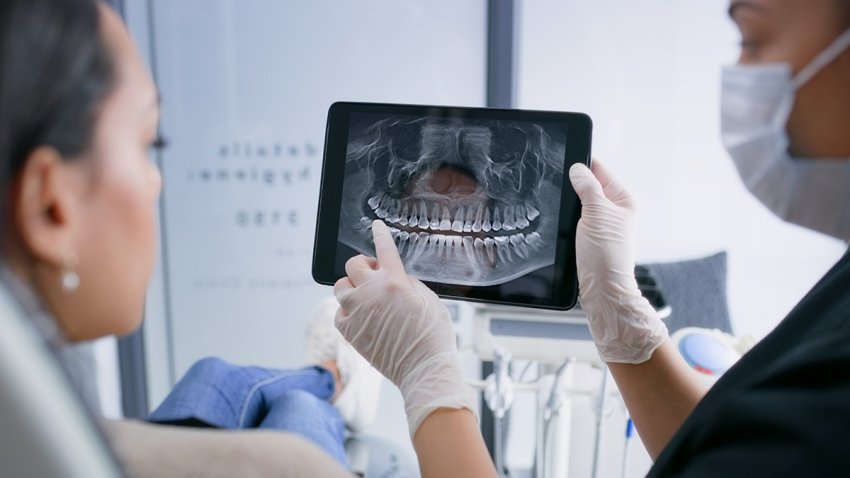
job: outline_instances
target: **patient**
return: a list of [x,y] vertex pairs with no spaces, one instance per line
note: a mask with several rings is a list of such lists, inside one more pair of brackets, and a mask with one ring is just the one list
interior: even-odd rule
[[159,406],[147,417],[148,421],[165,424],[232,429],[267,429],[288,431],[309,439],[344,466],[349,466],[344,447],[345,427],[355,432],[363,430],[374,418],[377,412],[381,377],[342,337],[334,326],[334,317],[339,307],[335,297],[328,297],[315,308],[308,334],[308,360],[317,366],[285,370],[234,365],[218,358],[204,358],[193,365]]
[[[149,148],[157,146],[158,94],[121,20],[106,5],[93,0],[5,0],[0,3],[0,302],[16,304],[20,316],[11,318],[31,328],[55,348],[100,337],[127,334],[139,327],[155,256],[155,209],[161,181],[158,169],[148,158]],[[157,425],[138,422],[108,421],[102,424],[116,453],[130,475],[151,476],[350,476],[339,463],[345,463],[335,434],[337,462],[301,435],[279,431],[254,430],[239,432]],[[315,367],[306,371],[325,383],[324,397],[337,390],[330,372]]]

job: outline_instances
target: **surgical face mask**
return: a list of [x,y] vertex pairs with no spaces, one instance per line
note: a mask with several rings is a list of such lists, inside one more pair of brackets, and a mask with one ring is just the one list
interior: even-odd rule
[[724,67],[722,74],[721,107],[721,131],[724,144],[748,190],[776,215],[786,221],[812,229],[846,241],[850,238],[850,158],[792,158],[788,152],[789,144],[786,127],[795,99],[795,92],[825,66],[837,58],[850,44],[850,29],[840,36],[794,77],[789,64],[739,65]]

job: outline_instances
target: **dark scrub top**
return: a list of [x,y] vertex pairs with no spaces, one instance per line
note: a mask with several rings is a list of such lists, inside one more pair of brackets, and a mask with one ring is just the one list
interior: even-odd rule
[[724,375],[706,395],[660,455],[648,476],[722,477],[745,476],[749,478],[782,476],[805,477],[850,476],[850,250],[814,287],[777,327]]

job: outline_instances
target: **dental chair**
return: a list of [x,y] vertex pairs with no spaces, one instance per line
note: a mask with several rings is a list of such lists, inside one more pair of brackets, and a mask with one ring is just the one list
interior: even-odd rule
[[365,478],[415,478],[420,476],[417,462],[408,452],[392,441],[370,433],[349,436],[344,443],[346,453],[353,470]]
[[[569,475],[569,453],[550,451],[570,449],[571,397],[582,395],[590,396],[596,417],[592,461],[592,477],[599,473],[601,422],[610,406],[613,385],[604,365],[599,358],[580,305],[569,311],[563,312],[475,305],[473,333],[474,350],[481,360],[493,362],[493,373],[484,381],[476,384],[483,390],[488,408],[494,413],[492,437],[494,460],[501,473],[507,469],[504,458],[510,420],[509,412],[516,392],[530,392],[537,395],[537,418],[533,475],[540,477],[563,477]],[[740,356],[738,343],[727,340],[731,331],[726,295],[726,252],[721,252],[710,256],[683,261],[637,265],[635,273],[639,288],[664,321],[682,352],[694,367],[693,358],[717,368],[711,372],[719,374]],[[575,363],[585,363],[601,370],[601,383],[596,390],[575,389],[572,384]],[[517,382],[511,375],[511,366],[516,360],[538,364],[540,378],[533,382]]]
[[12,477],[29,477],[50,478],[54,477],[91,478],[123,476],[121,470],[93,420],[45,342],[26,319],[16,303],[0,289],[0,388],[0,475]]

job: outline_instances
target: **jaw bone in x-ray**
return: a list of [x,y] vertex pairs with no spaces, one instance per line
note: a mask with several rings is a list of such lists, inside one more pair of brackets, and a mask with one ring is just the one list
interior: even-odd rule
[[372,220],[381,218],[390,228],[407,271],[421,280],[460,285],[486,286],[503,283],[554,263],[563,167],[565,136],[561,133],[530,122],[406,118],[377,119],[352,129],[348,144],[339,237],[341,242],[363,254],[374,255],[374,247],[370,230]]

